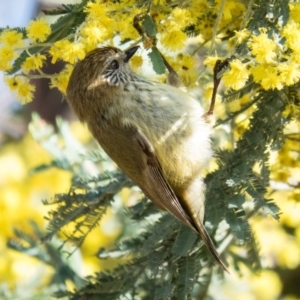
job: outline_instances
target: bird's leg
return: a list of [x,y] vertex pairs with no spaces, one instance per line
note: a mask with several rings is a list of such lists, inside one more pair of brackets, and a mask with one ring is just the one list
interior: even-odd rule
[[227,67],[229,63],[229,59],[225,59],[224,61],[218,60],[217,60],[213,70],[213,78],[214,84],[213,89],[210,106],[208,110],[204,115],[203,117],[208,120],[211,115],[213,114],[218,87],[220,83],[222,75],[218,73]]
[[160,52],[161,55],[163,60],[164,64],[168,71],[169,72],[168,75],[167,83],[172,86],[179,87],[181,84],[181,79],[177,72],[174,70],[165,58]]

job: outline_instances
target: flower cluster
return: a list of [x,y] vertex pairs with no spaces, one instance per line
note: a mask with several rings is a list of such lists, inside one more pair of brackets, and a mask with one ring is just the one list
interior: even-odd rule
[[[26,103],[32,100],[35,88],[30,82],[29,78],[50,78],[51,86],[58,88],[61,92],[65,93],[70,74],[72,69],[71,65],[84,58],[86,53],[101,45],[111,45],[116,46],[131,41],[137,42],[142,38],[133,25],[134,17],[142,13],[147,13],[147,8],[138,6],[134,0],[109,1],[96,0],[88,2],[81,10],[81,18],[76,18],[81,21],[72,25],[73,31],[66,34],[58,34],[58,30],[63,31],[63,28],[56,29],[55,24],[50,26],[45,18],[38,18],[29,22],[25,30],[15,30],[5,29],[0,34],[0,71],[5,71],[7,75],[5,80],[21,102]],[[190,34],[198,34],[198,42],[211,38],[216,17],[221,5],[221,1],[216,1],[213,5],[204,0],[192,0],[183,7],[170,6],[167,1],[153,1],[150,13],[156,27],[156,38],[149,44],[150,48],[156,44],[164,55],[168,56],[170,63],[182,78],[184,83],[189,83],[197,81],[196,61],[195,56],[186,50]],[[220,27],[230,26],[234,29],[241,21],[240,15],[245,11],[245,6],[232,0],[227,0],[221,21]],[[48,57],[53,64],[60,60],[68,64],[63,71],[58,74],[51,75],[42,73],[42,69]],[[140,68],[144,60],[142,56],[136,56],[132,62],[132,67],[136,70]],[[54,36],[61,36],[58,40]]]
[[33,94],[35,90],[35,86],[31,84],[27,78],[22,76],[17,76],[15,77],[7,77],[6,76],[5,81],[10,89],[14,92],[15,92],[17,96],[20,100],[22,104],[25,104],[31,101],[33,97]]
[[[223,77],[226,87],[236,90],[241,89],[246,83],[251,75],[254,82],[259,84],[265,90],[281,90],[285,86],[291,86],[299,82],[300,78],[300,24],[299,19],[300,3],[293,3],[289,5],[290,7],[290,20],[283,26],[278,25],[278,31],[277,32],[269,28],[260,28],[258,33],[256,32],[252,33],[245,29],[235,33],[235,40],[237,45],[245,43],[249,51],[247,57],[231,61],[230,68]],[[207,60],[206,64],[209,65],[211,58]]]
[[[45,19],[41,18],[30,21],[25,31],[21,31],[5,29],[0,33],[0,70],[9,73],[20,54],[25,53],[27,57],[23,59],[20,66],[21,74],[14,75],[15,80],[11,78],[5,79],[22,103],[26,103],[32,99],[34,88],[26,78],[30,78],[33,71],[45,75],[41,70],[48,56],[51,56],[51,63],[55,63],[60,60],[72,65],[85,57],[86,53],[101,45],[111,45],[118,46],[129,41],[137,41],[142,38],[134,27],[132,22],[135,16],[141,13],[145,13],[145,9],[135,6],[135,1],[124,1],[112,2],[97,0],[88,2],[82,11],[84,18],[82,23],[76,24],[73,33],[58,40],[52,39],[50,43],[48,38],[51,34],[51,28]],[[275,89],[279,90],[286,86],[292,86],[300,80],[300,24],[299,19],[300,3],[290,3],[290,20],[283,26],[277,25],[278,31],[273,31],[269,28],[262,28],[254,32],[250,32],[246,29],[236,30],[242,20],[240,16],[245,12],[245,6],[237,1],[230,0],[225,2],[219,22],[219,29],[225,28],[236,33],[232,40],[237,45],[246,45],[248,52],[247,57],[237,58],[230,62],[230,67],[224,75],[223,80],[226,87],[236,90],[243,88],[250,77],[265,90]],[[194,53],[188,52],[186,47],[189,42],[189,32],[199,33],[196,43],[204,43],[212,37],[214,25],[222,3],[218,0],[213,5],[204,0],[191,0],[185,7],[176,7],[168,6],[166,1],[154,1],[151,10],[151,15],[156,27],[156,34],[157,44],[162,53],[168,58],[169,62],[182,78],[185,84],[197,82],[196,59]],[[58,88],[61,92],[65,93],[72,67],[66,67],[60,74],[48,75],[51,79],[51,86]],[[136,58],[131,62],[134,69],[139,69],[144,60],[141,56]],[[208,57],[205,61],[205,65],[211,65],[217,58]],[[41,46],[42,52],[33,51],[36,46]],[[148,47],[154,46],[156,40],[152,40]],[[22,74],[23,80],[17,79]],[[128,3],[133,4],[129,8]]]
[[[23,51],[26,51],[28,56],[21,65],[21,69],[24,74],[27,74],[31,71],[40,70],[46,60],[46,56],[40,52],[35,54],[30,52],[30,47],[38,42],[44,42],[51,33],[51,28],[45,19],[38,18],[40,19],[30,21],[26,29],[26,32],[15,30],[6,29],[1,32],[0,37],[0,71],[5,71],[7,72],[11,70],[16,59],[20,56]],[[16,97],[24,104],[31,101],[36,87],[30,83],[29,79],[25,76],[21,76],[21,74],[18,74],[13,77],[6,76],[5,81],[12,91],[16,93]]]
[[1,46],[0,51],[0,71],[5,71],[9,70],[12,66],[14,59],[18,57],[18,53],[16,52],[16,48],[20,47],[24,44],[23,35],[23,34],[15,30],[10,30],[6,29],[4,30],[3,30],[0,36],[0,42]]
[[[31,21],[26,28],[26,32],[6,29],[0,35],[0,70],[8,72],[24,49],[28,55],[21,65],[22,72],[30,77],[30,71],[40,71],[46,59],[46,55],[52,56],[51,62],[55,63],[58,59],[73,64],[84,58],[87,52],[95,48],[100,44],[116,44],[114,36],[119,36],[121,41],[136,40],[140,37],[132,24],[133,17],[142,12],[141,8],[136,8],[132,0],[132,8],[126,8],[123,1],[113,3],[99,0],[87,4],[83,11],[86,15],[84,22],[79,24],[75,33],[62,39],[50,43],[48,53],[31,53],[30,49],[46,41],[51,32],[51,28],[45,19],[40,18]],[[230,62],[230,68],[223,78],[226,86],[236,90],[242,88],[250,76],[265,89],[281,89],[286,85],[292,85],[299,81],[300,76],[299,65],[300,26],[298,18],[299,3],[291,3],[290,8],[290,19],[277,36],[271,35],[266,28],[262,29],[257,33],[251,33],[245,29],[240,31],[235,31],[235,38],[236,44],[241,44],[247,39],[248,48],[252,59],[246,63],[236,59]],[[214,24],[221,2],[217,0],[214,6],[203,0],[192,0],[188,6],[171,8],[160,1],[152,7],[152,15],[157,26],[159,42],[162,48],[162,52],[169,54],[173,52],[176,55],[169,55],[170,62],[183,78],[184,82],[190,82],[196,80],[195,68],[192,64],[196,62],[190,55],[185,54],[189,28],[193,28],[194,32],[200,31],[203,40],[211,38]],[[226,1],[219,27],[224,28],[235,27],[239,15],[245,11],[245,7],[235,1]],[[70,73],[63,70],[60,76],[55,75],[50,85],[57,87],[64,93]],[[30,92],[24,94],[22,85],[29,82],[19,80],[19,84],[11,86],[24,104],[32,99],[33,86]]]

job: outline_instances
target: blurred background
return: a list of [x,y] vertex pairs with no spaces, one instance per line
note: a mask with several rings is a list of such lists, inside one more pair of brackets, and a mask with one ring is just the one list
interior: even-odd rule
[[[42,204],[42,200],[53,198],[54,194],[67,192],[70,187],[71,173],[53,168],[38,173],[30,172],[33,168],[50,162],[52,158],[48,148],[28,131],[33,112],[37,113],[34,125],[51,134],[55,134],[57,127],[56,118],[60,117],[69,121],[70,131],[79,144],[84,144],[91,148],[96,147],[87,129],[77,121],[58,90],[49,88],[48,79],[36,80],[35,101],[23,106],[20,105],[2,81],[2,75],[0,72],[0,171],[0,299],[33,299],[35,295],[50,294],[57,289],[57,282],[53,281],[53,267],[39,259],[31,257],[31,253],[23,253],[12,249],[18,232],[16,229],[22,229],[39,242],[34,233],[35,225],[44,232],[47,224],[45,217],[50,208]],[[252,300],[256,299],[269,300],[277,299],[292,300],[300,299],[300,198],[291,197],[290,187],[279,187],[272,195],[282,212],[280,223],[270,217],[262,218],[256,217],[252,218],[251,224],[260,246],[262,270],[254,273],[245,268],[238,272],[230,267],[230,274],[226,274],[224,280],[216,278],[210,288],[210,295],[218,300],[235,299]],[[109,247],[121,231],[116,215],[110,211],[99,226],[88,237],[81,248],[70,258],[66,259],[66,264],[80,277],[89,275],[96,271],[114,266],[114,262],[98,260],[95,255],[99,247]],[[0,27],[26,26],[29,20],[35,18],[42,10],[57,7],[62,1],[9,0],[0,0]],[[43,70],[48,74],[59,72],[63,67],[63,63],[59,62],[53,65],[49,62]],[[125,189],[119,195],[120,201],[130,203],[134,197],[134,192]],[[299,170],[295,170],[292,177],[300,179]],[[52,242],[59,245],[59,237]],[[65,3],[74,3],[77,1],[63,1]],[[69,288],[72,289],[71,279]]]

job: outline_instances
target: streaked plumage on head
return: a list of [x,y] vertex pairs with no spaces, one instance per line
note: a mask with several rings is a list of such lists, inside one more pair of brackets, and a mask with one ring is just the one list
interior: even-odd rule
[[201,172],[206,166],[212,154],[210,142],[210,126],[203,117],[204,111],[200,104],[188,94],[175,87],[160,83],[145,80],[134,73],[130,68],[128,61],[134,54],[138,47],[133,47],[124,52],[119,49],[111,47],[105,47],[91,51],[85,59],[76,65],[70,79],[67,91],[67,99],[80,120],[87,123],[92,133],[102,147],[115,162],[143,191],[158,207],[168,211],[179,220],[200,234],[209,250],[222,267],[226,269],[203,225],[205,201],[205,186],[201,177]]

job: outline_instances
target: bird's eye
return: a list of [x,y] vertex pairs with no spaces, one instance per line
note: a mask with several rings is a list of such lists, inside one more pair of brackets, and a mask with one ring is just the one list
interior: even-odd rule
[[113,60],[110,65],[111,68],[114,69],[118,69],[119,68],[119,64],[117,60]]

